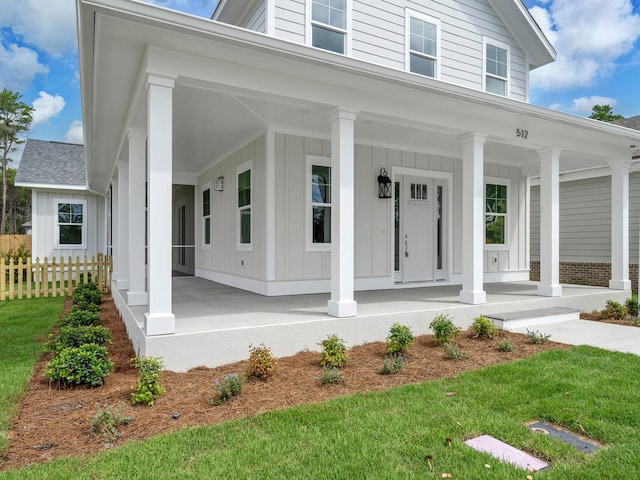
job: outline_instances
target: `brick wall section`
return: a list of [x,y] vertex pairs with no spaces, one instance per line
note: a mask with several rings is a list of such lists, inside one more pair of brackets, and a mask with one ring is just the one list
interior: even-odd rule
[[[610,263],[572,262],[560,262],[560,283],[588,285],[608,287],[611,276],[611,267]],[[638,286],[638,264],[630,264],[629,269],[629,275],[632,282],[632,290],[637,292]],[[530,266],[530,280],[535,281],[539,281],[540,277],[540,266],[539,261],[531,261]]]

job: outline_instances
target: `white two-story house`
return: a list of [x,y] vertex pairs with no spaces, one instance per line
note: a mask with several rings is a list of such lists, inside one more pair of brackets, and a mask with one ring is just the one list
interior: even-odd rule
[[[558,268],[558,183],[563,172],[604,166],[613,170],[612,204],[621,207],[613,220],[617,232],[629,227],[624,212],[631,146],[640,143],[639,133],[529,105],[529,72],[554,61],[556,53],[520,0],[222,0],[209,20],[130,0],[77,0],[80,68],[89,188],[107,195],[114,260],[114,294],[139,351],[157,353],[154,346],[180,334],[181,322],[173,310],[172,270],[266,296],[325,294],[323,315],[345,320],[360,316],[355,292],[457,285],[456,304],[482,305],[487,302],[485,283],[526,281],[529,277],[529,181],[539,177],[542,217],[540,221],[540,297],[562,297]],[[611,288],[628,291],[628,244],[613,248]],[[203,349],[201,363],[216,364]]]

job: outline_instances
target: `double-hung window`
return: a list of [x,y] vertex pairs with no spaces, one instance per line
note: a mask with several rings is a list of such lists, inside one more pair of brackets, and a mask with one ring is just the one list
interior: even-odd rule
[[440,20],[411,11],[407,11],[405,22],[406,52],[406,66],[409,71],[430,77],[439,78]]
[[507,219],[508,211],[508,185],[505,183],[498,183],[495,181],[490,181],[485,184],[485,244],[489,245],[506,246]]
[[207,185],[202,192],[202,215],[203,219],[202,223],[203,227],[203,243],[206,247],[211,245],[211,188]]
[[485,91],[503,96],[509,96],[509,69],[510,53],[509,46],[505,44],[491,40],[485,38],[484,42],[485,64]]
[[61,248],[86,248],[86,228],[85,219],[86,201],[82,200],[55,200],[56,215],[55,234],[56,235],[55,242],[56,247]]
[[252,160],[238,167],[236,172],[237,178],[237,250],[243,250],[248,251],[252,250]]
[[332,180],[330,158],[311,156],[307,156],[307,188],[309,220],[308,225],[309,238],[308,247],[312,250],[329,250],[331,243]]
[[349,14],[348,7],[349,0],[311,0],[311,45],[315,47],[343,54],[347,53],[348,19]]

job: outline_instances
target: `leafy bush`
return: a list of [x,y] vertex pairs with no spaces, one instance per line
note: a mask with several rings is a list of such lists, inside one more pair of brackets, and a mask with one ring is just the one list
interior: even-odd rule
[[72,297],[73,303],[76,304],[82,301],[95,304],[100,305],[102,298],[103,294],[97,287],[95,283],[79,284],[75,290]]
[[248,375],[264,380],[266,380],[272,376],[277,372],[278,364],[278,360],[272,353],[271,349],[263,344],[257,347],[251,346],[249,350],[250,353],[247,370]]
[[628,298],[625,303],[626,311],[627,309],[627,314],[637,318],[638,315],[638,302],[636,299],[632,298]]
[[332,334],[317,344],[323,347],[322,348],[320,363],[323,367],[332,367],[341,368],[346,365],[348,358],[347,349],[344,340],[340,339],[336,334]]
[[97,401],[95,405],[97,412],[94,418],[90,420],[91,426],[90,430],[94,436],[101,435],[107,442],[115,442],[121,435],[117,428],[123,424],[129,424],[134,420],[134,416],[124,416],[124,403],[120,403],[120,407],[117,411],[113,411],[111,406],[107,406],[104,410],[100,408],[100,403]]
[[446,314],[438,314],[432,321],[429,326],[434,333],[434,335],[439,344],[443,345],[449,343],[459,335],[460,331],[454,324]]
[[471,329],[474,335],[474,338],[492,338],[496,336],[499,332],[498,328],[495,325],[492,320],[482,315],[480,315],[474,319]]
[[507,339],[503,339],[498,345],[498,350],[502,352],[511,352],[515,349],[514,348],[513,344]]
[[86,344],[106,345],[111,344],[111,333],[107,328],[100,326],[66,326],[60,329],[58,336],[55,340],[49,342],[48,347],[52,352],[59,352],[65,348],[70,347],[74,348]]
[[468,359],[468,355],[463,351],[460,348],[458,344],[454,342],[446,345],[444,351],[446,357],[450,359],[457,360],[463,360]]
[[536,344],[543,344],[547,342],[551,336],[550,334],[544,334],[536,330],[537,331],[529,331],[527,328],[527,336],[531,343]]
[[70,312],[58,322],[61,327],[70,326],[98,326],[100,323],[100,312],[72,308]]
[[209,402],[214,405],[222,404],[233,397],[238,396],[241,392],[246,380],[244,376],[240,374],[233,373],[224,375],[223,381],[216,380],[215,384],[213,388],[218,391],[219,397]]
[[102,385],[113,369],[114,364],[108,356],[108,352],[106,347],[93,344],[86,344],[79,347],[68,347],[63,349],[48,362],[44,374],[51,382],[55,382],[66,387],[83,384],[91,386],[98,386]]
[[160,376],[160,371],[164,365],[162,357],[144,356],[131,359],[131,365],[138,369],[138,379],[131,395],[131,405],[143,404],[149,406],[153,406],[157,397],[166,390],[159,384]]
[[316,377],[316,379],[320,380],[322,384],[335,384],[340,383],[343,381],[341,373],[335,366],[325,365],[323,367],[322,374]]
[[387,342],[387,349],[390,353],[403,352],[409,348],[414,339],[411,329],[407,326],[394,323],[390,329],[389,334],[386,338]]
[[399,372],[406,365],[407,359],[400,353],[392,353],[384,357],[386,358],[380,372],[382,374],[395,374]]
[[72,306],[71,311],[78,310],[101,313],[103,311],[101,306],[97,304],[89,302],[83,299],[77,303]]
[[626,307],[618,302],[609,299],[606,303],[606,307],[602,310],[600,314],[600,318],[603,319],[611,318],[619,320],[624,318],[627,314]]

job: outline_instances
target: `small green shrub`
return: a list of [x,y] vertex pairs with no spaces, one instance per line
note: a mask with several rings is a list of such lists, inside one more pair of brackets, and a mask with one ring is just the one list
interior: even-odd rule
[[605,319],[610,318],[619,320],[624,318],[627,313],[625,306],[617,302],[609,299],[606,303],[606,307],[601,311],[600,316],[601,319]]
[[382,367],[380,371],[381,374],[395,374],[399,372],[406,365],[407,359],[400,353],[392,353],[386,356]]
[[446,345],[444,349],[444,353],[447,358],[455,360],[463,360],[468,359],[468,355],[462,350],[457,343],[453,342]]
[[149,406],[153,406],[157,397],[165,391],[164,387],[160,385],[160,371],[164,366],[162,357],[145,356],[132,358],[131,363],[138,371],[138,379],[131,395],[131,404],[136,405],[141,404]]
[[95,436],[101,435],[107,442],[115,442],[121,435],[117,428],[121,425],[131,423],[135,418],[132,416],[124,416],[124,403],[121,403],[119,408],[117,411],[113,411],[111,405],[101,410],[99,401],[95,405],[97,412],[94,418],[90,420],[91,427],[90,431]]
[[515,349],[514,348],[513,344],[507,339],[503,339],[498,345],[497,349],[501,352],[511,352]]
[[108,352],[106,347],[93,344],[86,344],[79,347],[68,347],[63,349],[47,363],[44,374],[51,382],[55,382],[63,386],[68,387],[84,384],[91,386],[101,386],[112,371],[114,364],[108,356]]
[[318,343],[318,345],[322,346],[322,350],[320,358],[320,364],[324,367],[332,367],[341,368],[346,365],[348,358],[347,349],[344,340],[340,339],[336,334],[332,334],[325,339]]
[[72,308],[66,315],[57,322],[61,327],[70,326],[76,327],[79,326],[96,326],[100,325],[100,312]]
[[449,343],[459,335],[460,331],[454,324],[446,314],[438,314],[432,321],[429,326],[434,333],[434,335],[439,344],[443,345]]
[[529,340],[532,344],[542,344],[547,343],[547,342],[551,336],[550,334],[544,334],[539,331],[529,331],[527,328],[527,336]]
[[495,325],[492,320],[482,315],[480,315],[474,319],[471,328],[474,338],[492,338],[496,336],[499,332],[498,328]]
[[72,306],[71,311],[78,310],[85,311],[102,313],[102,309],[101,305],[89,302],[83,299],[77,303]]
[[250,354],[247,369],[247,374],[259,379],[266,380],[277,373],[278,363],[278,359],[273,354],[270,348],[265,346],[264,344],[259,345],[261,346],[255,347],[251,345],[249,350]]
[[636,299],[632,298],[628,298],[625,303],[626,310],[628,315],[635,317],[638,317],[638,302]]
[[59,352],[65,348],[70,347],[74,348],[86,344],[106,345],[111,344],[111,333],[107,328],[100,326],[66,326],[61,328],[57,338],[48,343],[48,350],[55,352]]
[[76,304],[82,301],[95,304],[100,305],[103,295],[101,291],[97,289],[97,286],[93,283],[89,283],[87,284],[82,284],[82,287],[77,287],[72,296],[73,303]]
[[233,373],[224,375],[223,380],[222,381],[216,380],[215,384],[212,388],[218,391],[218,398],[209,401],[213,405],[218,405],[223,403],[234,397],[238,396],[241,392],[246,380],[244,376],[240,374]]
[[411,329],[407,326],[396,323],[395,322],[390,329],[388,336],[386,337],[387,343],[387,349],[390,353],[405,352],[410,346],[414,339]]
[[335,366],[325,365],[323,367],[321,375],[317,376],[316,375],[316,379],[320,380],[322,384],[335,384],[340,383],[343,381],[341,373]]

